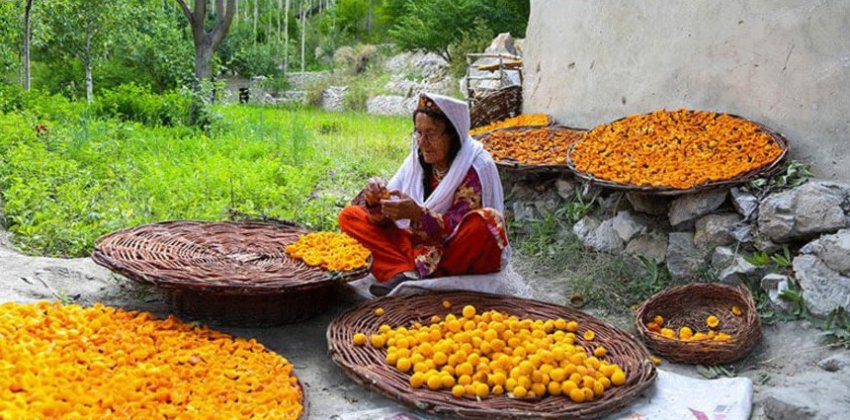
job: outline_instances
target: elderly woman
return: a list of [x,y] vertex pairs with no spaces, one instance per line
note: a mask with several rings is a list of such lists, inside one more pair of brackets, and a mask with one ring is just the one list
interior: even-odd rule
[[397,285],[406,280],[470,274],[484,274],[500,271],[508,254],[508,243],[503,221],[503,192],[496,167],[491,157],[481,144],[468,136],[470,122],[468,104],[448,97],[431,94],[421,94],[414,114],[414,139],[410,153],[399,170],[387,185],[380,179],[372,178],[351,206],[345,207],[339,216],[339,224],[342,230],[371,250],[373,257],[372,273],[378,282],[369,290],[376,295],[385,295]]

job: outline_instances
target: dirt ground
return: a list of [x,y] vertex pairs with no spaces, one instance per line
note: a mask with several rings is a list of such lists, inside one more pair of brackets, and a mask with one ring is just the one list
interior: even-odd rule
[[[846,413],[850,412],[850,351],[827,348],[821,344],[820,330],[806,322],[788,322],[764,327],[764,339],[749,357],[733,366],[737,375],[753,380],[755,393],[752,419],[800,419],[804,418],[833,419],[848,418]],[[354,298],[343,295],[331,311],[303,323],[269,328],[238,328],[222,326],[216,328],[238,336],[255,338],[291,361],[306,391],[310,419],[377,419],[407,412],[405,408],[382,396],[367,390],[346,377],[327,357],[326,328],[334,317],[357,304]],[[11,301],[23,303],[41,300],[68,300],[86,305],[97,301],[127,309],[148,310],[162,317],[169,311],[158,294],[115,275],[93,263],[90,259],[57,259],[24,256],[13,249],[6,233],[0,233],[0,302]],[[566,302],[564,278],[556,273],[524,272],[519,264],[519,271],[531,286],[537,299],[562,304]],[[696,367],[663,362],[660,369],[699,378]],[[615,325],[633,333],[630,319],[609,317],[605,314],[595,313]]]

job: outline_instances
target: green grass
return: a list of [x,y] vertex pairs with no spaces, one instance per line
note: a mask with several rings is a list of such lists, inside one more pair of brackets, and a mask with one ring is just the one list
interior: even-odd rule
[[[45,104],[47,98],[18,110],[0,114],[0,185],[6,229],[14,233],[18,246],[27,253],[56,256],[85,256],[91,252],[93,241],[102,234],[129,226],[172,219],[223,220],[231,208],[248,214],[295,220],[315,229],[335,229],[337,214],[371,175],[391,176],[406,154],[411,126],[409,118],[376,117],[360,113],[331,113],[309,108],[279,108],[236,105],[213,107],[213,126],[206,132],[190,127],[159,127],[95,116],[85,105],[59,101]],[[46,124],[48,133],[36,134],[35,125]]]

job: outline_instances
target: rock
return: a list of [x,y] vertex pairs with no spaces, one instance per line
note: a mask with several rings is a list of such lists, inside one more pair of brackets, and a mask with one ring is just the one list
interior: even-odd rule
[[747,276],[752,276],[758,274],[759,268],[746,261],[742,255],[735,255],[731,265],[720,271],[718,278],[719,281],[725,284],[736,285],[745,281]]
[[386,115],[407,116],[411,115],[416,106],[416,102],[415,98],[407,98],[396,95],[378,95],[367,100],[367,113],[375,115]]
[[510,200],[519,201],[533,201],[536,197],[537,192],[533,189],[528,186],[528,184],[521,182],[515,182],[511,188],[508,195]]
[[511,207],[513,215],[513,219],[518,222],[525,222],[533,220],[538,217],[535,207],[532,203],[524,202],[514,202]]
[[420,78],[427,79],[441,75],[446,71],[448,64],[443,58],[436,54],[418,52],[414,53],[406,52],[394,56],[387,59],[384,65],[385,69],[391,74],[413,73]]
[[583,218],[573,225],[572,229],[575,234],[578,238],[584,242],[601,223],[598,219],[588,216]]
[[343,111],[345,107],[344,104],[344,99],[348,89],[348,86],[330,86],[322,92],[321,107],[324,109],[334,111]]
[[707,248],[715,246],[722,246],[734,244],[735,240],[731,233],[732,227],[742,220],[740,215],[733,213],[725,213],[721,214],[709,214],[699,219],[696,223],[696,230],[694,238],[695,245],[698,247]]
[[733,206],[740,215],[742,215],[745,220],[749,220],[756,212],[758,210],[759,202],[755,195],[743,191],[737,187],[730,190],[731,199]]
[[850,200],[850,186],[826,181],[812,181],[790,190],[771,195],[765,198],[760,205],[758,219],[759,231],[765,236],[775,242],[785,242],[810,239],[822,233],[833,233],[848,226],[847,207]]
[[835,234],[829,235],[825,235],[820,238],[805,245],[800,251],[806,254],[813,254],[822,261],[826,266],[844,276],[850,276],[850,229],[844,229]]
[[704,263],[704,259],[700,250],[695,247],[694,242],[694,234],[687,232],[674,232],[669,235],[666,259],[669,271],[674,280],[688,279],[694,277],[694,273],[701,268]]
[[756,250],[770,254],[775,253],[782,249],[782,245],[776,243],[756,231],[752,242],[753,246]]
[[669,201],[667,198],[658,196],[630,192],[626,194],[626,198],[636,211],[655,216],[659,216],[667,214]]
[[662,234],[653,233],[634,236],[626,245],[625,252],[630,255],[641,256],[658,263],[665,261],[668,245],[667,236]]
[[846,309],[850,309],[850,277],[844,276],[828,267],[824,262],[814,255],[803,254],[794,258],[793,265],[795,276],[803,292],[803,299],[810,312],[816,316],[825,317],[833,310],[840,306]]
[[850,354],[844,353],[840,353],[828,357],[818,362],[817,365],[824,370],[828,372],[836,372],[850,367]]
[[668,215],[671,226],[675,229],[681,230],[690,228],[697,219],[712,212],[721,206],[725,200],[727,195],[727,191],[719,190],[685,195],[677,198],[670,204]]
[[575,190],[576,187],[575,184],[565,179],[560,178],[555,181],[555,185],[558,195],[562,198],[566,200],[570,200],[574,198]]
[[286,75],[290,89],[294,90],[303,91],[307,90],[311,87],[331,77],[330,72],[321,72],[288,72]]
[[599,210],[604,214],[615,214],[620,211],[630,210],[631,206],[629,204],[624,198],[624,194],[621,192],[614,192],[602,198],[599,203]]
[[762,290],[766,291],[773,307],[779,310],[788,310],[790,307],[790,303],[780,298],[780,295],[789,288],[790,277],[781,274],[771,273],[763,277],[760,282]]
[[485,51],[487,53],[501,53],[514,55],[518,55],[518,52],[515,46],[514,41],[510,33],[500,33],[492,40],[490,44]]
[[828,357],[818,362],[818,367],[828,372],[837,372],[850,366],[850,354],[844,353],[839,353]]
[[613,220],[613,228],[622,241],[629,242],[635,235],[647,233],[651,227],[651,221],[647,218],[628,211],[619,211]]
[[717,269],[722,270],[730,266],[734,263],[736,254],[731,248],[721,246],[714,249],[711,259],[711,265]]
[[739,222],[734,225],[729,229],[729,233],[735,242],[744,243],[752,243],[755,239],[755,230],[753,226],[745,222]]
[[542,199],[535,200],[533,204],[538,213],[542,215],[547,215],[552,213],[556,211],[558,207],[560,201],[556,194],[555,197],[542,197]]
[[[613,219],[606,220],[600,223],[594,219],[587,217],[578,222],[573,228],[574,233],[581,238],[583,243],[594,250],[613,253],[621,252],[624,248],[624,243],[617,234],[613,227]],[[595,228],[590,228],[595,224]],[[582,223],[585,220],[589,221]]]
[[815,411],[805,404],[806,397],[798,390],[794,390],[794,394],[784,393],[782,397],[769,396],[762,399],[762,403],[766,417],[771,420],[793,420],[814,418]]

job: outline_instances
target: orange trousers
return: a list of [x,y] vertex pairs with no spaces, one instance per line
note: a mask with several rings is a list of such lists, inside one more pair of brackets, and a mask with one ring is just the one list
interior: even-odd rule
[[[371,251],[373,258],[372,273],[379,282],[386,282],[398,273],[416,270],[414,259],[416,250],[409,230],[399,228],[393,223],[383,226],[379,226],[369,221],[367,213],[363,207],[352,205],[343,209],[339,216],[339,225],[341,230],[354,238]],[[430,277],[438,277],[473,274],[485,274],[499,271],[501,263],[501,250],[483,218],[473,216],[464,218],[453,237],[445,244],[444,251],[437,269]]]

